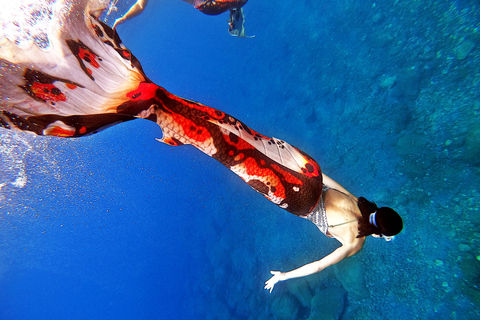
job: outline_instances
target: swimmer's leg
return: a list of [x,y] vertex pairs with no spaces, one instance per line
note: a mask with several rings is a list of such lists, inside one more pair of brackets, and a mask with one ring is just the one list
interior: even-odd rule
[[122,23],[129,19],[130,19],[138,15],[145,10],[146,5],[147,5],[149,0],[138,0],[123,16],[115,20],[115,22],[112,28],[113,29],[115,29],[117,25]]

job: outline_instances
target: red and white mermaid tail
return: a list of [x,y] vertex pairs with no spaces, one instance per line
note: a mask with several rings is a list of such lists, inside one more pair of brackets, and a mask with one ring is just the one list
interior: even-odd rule
[[320,197],[322,182],[320,168],[312,158],[284,141],[266,137],[249,128],[240,121],[218,110],[176,96],[149,81],[143,72],[139,63],[123,45],[112,29],[100,22],[92,15],[87,1],[70,1],[64,0],[63,4],[70,9],[59,17],[61,23],[54,23],[42,45],[3,38],[0,49],[0,126],[11,129],[18,129],[44,135],[52,135],[64,137],[76,137],[90,134],[119,122],[140,118],[152,120],[159,124],[164,135],[161,141],[170,145],[190,144],[219,161],[238,175],[253,188],[281,207],[299,216],[306,216],[312,211]]
[[[48,1],[34,1],[28,5],[17,4],[17,10],[22,11],[20,22],[14,15],[10,21],[2,21],[4,34],[0,41],[0,112],[0,126],[12,129],[16,128],[38,134],[76,137],[95,132],[116,123],[134,119],[133,115],[117,115],[116,107],[129,99],[125,95],[136,88],[139,83],[146,80],[139,63],[111,29],[91,15],[97,12],[96,1],[87,1],[59,0],[53,4]],[[33,34],[29,37],[21,38],[20,34]],[[12,33],[14,26],[19,26]],[[42,13],[38,19],[38,11]]]
[[176,96],[149,81],[140,84],[139,88],[129,94],[133,99],[118,107],[121,113],[135,113],[142,109],[136,116],[158,122],[163,132],[163,138],[158,141],[174,146],[191,144],[206,154],[211,156],[233,171],[254,189],[261,193],[271,201],[290,212],[300,216],[307,216],[314,208],[320,197],[322,185],[322,179],[320,167],[311,157],[298,149],[281,140],[266,137],[251,129],[242,122],[223,112]]

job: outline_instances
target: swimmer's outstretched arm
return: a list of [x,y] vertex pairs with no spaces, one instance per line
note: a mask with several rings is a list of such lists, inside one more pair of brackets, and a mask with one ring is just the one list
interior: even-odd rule
[[[322,259],[305,265],[289,272],[284,273],[279,271],[271,271],[272,276],[265,284],[265,289],[272,291],[274,286],[277,282],[295,278],[307,276],[321,271],[328,267],[337,263],[344,259],[357,253],[363,246],[364,241],[356,238],[346,239],[342,239],[334,237],[342,243],[342,246]],[[347,195],[355,199],[357,199],[341,185],[330,177],[322,173],[322,183]]]
[[361,249],[363,245],[363,241],[355,241],[354,244],[343,245],[330,254],[326,256],[322,259],[305,265],[292,271],[283,273],[279,271],[270,271],[273,276],[269,280],[265,282],[265,286],[264,288],[272,292],[274,286],[277,282],[286,280],[296,278],[307,276],[321,271],[328,267],[333,265],[339,262],[345,258],[352,256],[356,253]]
[[145,8],[149,1],[150,0],[138,0],[123,16],[115,20],[115,22],[112,28],[115,29],[117,25],[124,22],[129,19],[138,15],[142,12],[143,12]]

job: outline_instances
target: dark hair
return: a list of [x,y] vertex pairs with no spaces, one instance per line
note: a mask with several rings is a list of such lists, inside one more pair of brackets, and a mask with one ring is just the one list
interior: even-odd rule
[[[369,201],[362,197],[358,197],[358,206],[363,217],[359,221],[359,234],[356,238],[367,236],[373,234],[382,234],[386,236],[392,236],[398,234],[403,228],[403,221],[399,214],[394,210],[388,207],[383,207],[379,208],[374,202]],[[369,222],[370,215],[376,211],[375,219],[377,227]]]

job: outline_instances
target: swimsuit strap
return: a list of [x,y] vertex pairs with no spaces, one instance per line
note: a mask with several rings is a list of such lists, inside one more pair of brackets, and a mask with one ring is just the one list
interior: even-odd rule
[[352,220],[345,222],[333,225],[330,225],[327,227],[331,228],[339,226],[353,222],[358,221],[358,219],[353,219],[355,220]]

